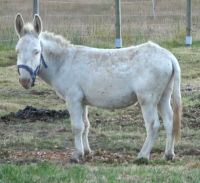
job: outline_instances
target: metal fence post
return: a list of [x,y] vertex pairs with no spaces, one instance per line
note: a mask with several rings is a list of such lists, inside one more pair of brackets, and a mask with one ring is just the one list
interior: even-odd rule
[[39,14],[39,0],[33,0],[33,17],[35,14]]
[[120,48],[122,47],[122,43],[121,28],[121,0],[115,0],[115,11],[116,21],[115,25],[116,31],[115,46],[116,48]]
[[192,44],[192,38],[191,34],[192,28],[192,2],[191,0],[187,0],[187,21],[186,34],[186,38],[185,40],[186,46],[191,46]]
[[156,7],[155,3],[156,5],[155,0],[152,0],[152,4],[153,16],[155,20],[156,15],[155,10],[155,5]]

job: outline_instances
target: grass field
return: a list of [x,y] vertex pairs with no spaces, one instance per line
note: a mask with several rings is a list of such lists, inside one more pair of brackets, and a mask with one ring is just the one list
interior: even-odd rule
[[[9,120],[5,120],[4,116],[24,108],[28,105],[38,108],[64,110],[66,105],[58,98],[53,90],[38,78],[35,87],[30,90],[23,90],[18,81],[18,75],[15,64],[16,58],[14,47],[16,38],[13,27],[13,18],[16,12],[22,12],[26,18],[30,18],[31,6],[30,2],[23,0],[11,1],[5,0],[0,3],[0,40],[12,37],[8,45],[6,41],[0,43],[0,170],[0,183],[108,183],[131,183],[150,182],[155,183],[159,182],[170,183],[200,183],[200,177],[200,61],[199,9],[200,5],[199,0],[193,0],[194,26],[194,40],[192,48],[184,47],[185,25],[184,18],[185,4],[185,0],[173,1],[157,0],[157,17],[154,21],[151,12],[151,1],[131,1],[127,0],[122,2],[123,18],[123,33],[124,45],[136,44],[151,39],[159,43],[170,50],[178,58],[182,72],[182,82],[181,86],[183,103],[182,138],[175,147],[176,157],[174,161],[167,161],[163,160],[165,144],[165,133],[162,122],[157,141],[152,151],[150,163],[139,166],[135,160],[146,136],[144,124],[140,109],[138,105],[119,110],[106,110],[89,107],[89,117],[91,124],[89,139],[91,147],[94,151],[94,155],[86,157],[79,165],[70,163],[69,158],[73,150],[73,138],[69,118],[52,118],[35,120],[31,119],[19,119],[14,117]],[[89,6],[81,1],[77,0],[77,4],[54,4],[49,1],[41,1],[41,14],[44,20],[44,27],[64,35],[74,43],[83,44],[99,47],[113,47],[114,34],[113,15],[113,1],[99,0],[88,1]],[[16,2],[20,5],[17,9]]]
[[[167,162],[162,159],[165,145],[165,132],[162,125],[159,133],[159,137],[152,151],[151,160],[148,165],[139,165],[135,162],[137,154],[141,147],[145,138],[145,129],[140,109],[138,105],[120,110],[106,110],[94,108],[90,108],[90,114],[91,128],[89,138],[91,147],[94,151],[94,155],[85,159],[78,165],[70,164],[69,158],[73,150],[73,137],[71,131],[70,122],[68,118],[56,119],[49,118],[47,121],[37,120],[25,120],[13,119],[9,121],[0,120],[0,182],[4,183],[47,182],[68,182],[72,183],[77,182],[110,182],[171,182],[185,182],[198,183],[200,180],[200,145],[199,141],[200,137],[200,69],[200,47],[197,41],[193,48],[175,47],[169,49],[175,54],[179,61],[182,71],[183,120],[182,131],[182,137],[175,150],[177,156],[175,161]],[[65,105],[55,94],[53,90],[38,78],[36,86],[32,89],[27,91],[22,88],[18,82],[18,76],[16,68],[13,64],[15,61],[15,54],[13,50],[2,47],[0,53],[1,57],[0,78],[0,117],[24,108],[27,104],[38,108],[55,109],[65,109]],[[168,42],[166,45],[171,46]]]

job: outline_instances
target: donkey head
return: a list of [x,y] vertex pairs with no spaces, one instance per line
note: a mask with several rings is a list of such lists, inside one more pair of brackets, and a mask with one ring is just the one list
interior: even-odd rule
[[33,23],[30,23],[24,24],[24,22],[21,14],[17,14],[15,20],[15,29],[17,34],[19,38],[18,42],[16,46],[17,58],[17,64],[19,75],[19,81],[22,86],[26,89],[28,89],[32,86],[34,85],[35,79],[39,71],[41,63],[41,44],[39,38],[39,36],[42,30],[42,23],[40,18],[39,15],[35,15],[33,21]]

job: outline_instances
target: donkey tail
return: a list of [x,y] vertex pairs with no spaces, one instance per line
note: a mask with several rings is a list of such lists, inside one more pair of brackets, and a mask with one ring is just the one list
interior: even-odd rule
[[181,126],[182,110],[181,93],[181,85],[180,87],[181,79],[181,72],[180,67],[176,58],[175,57],[172,59],[173,67],[173,76],[174,80],[173,91],[172,97],[173,95],[173,130],[172,135],[176,142],[180,139],[181,133]]

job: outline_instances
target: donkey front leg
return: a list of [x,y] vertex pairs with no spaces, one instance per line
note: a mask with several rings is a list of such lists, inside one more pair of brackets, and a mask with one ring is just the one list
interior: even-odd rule
[[83,119],[85,126],[85,128],[83,134],[83,139],[84,153],[87,154],[91,154],[91,151],[88,139],[88,135],[90,126],[90,123],[88,117],[88,110],[86,105],[84,106],[83,115]]
[[83,142],[82,138],[85,126],[84,127],[83,116],[83,106],[81,102],[82,101],[71,101],[69,105],[69,111],[71,120],[72,130],[74,137],[75,151],[72,156],[71,159],[73,162],[79,162],[80,158],[83,158],[84,154],[84,151]]

